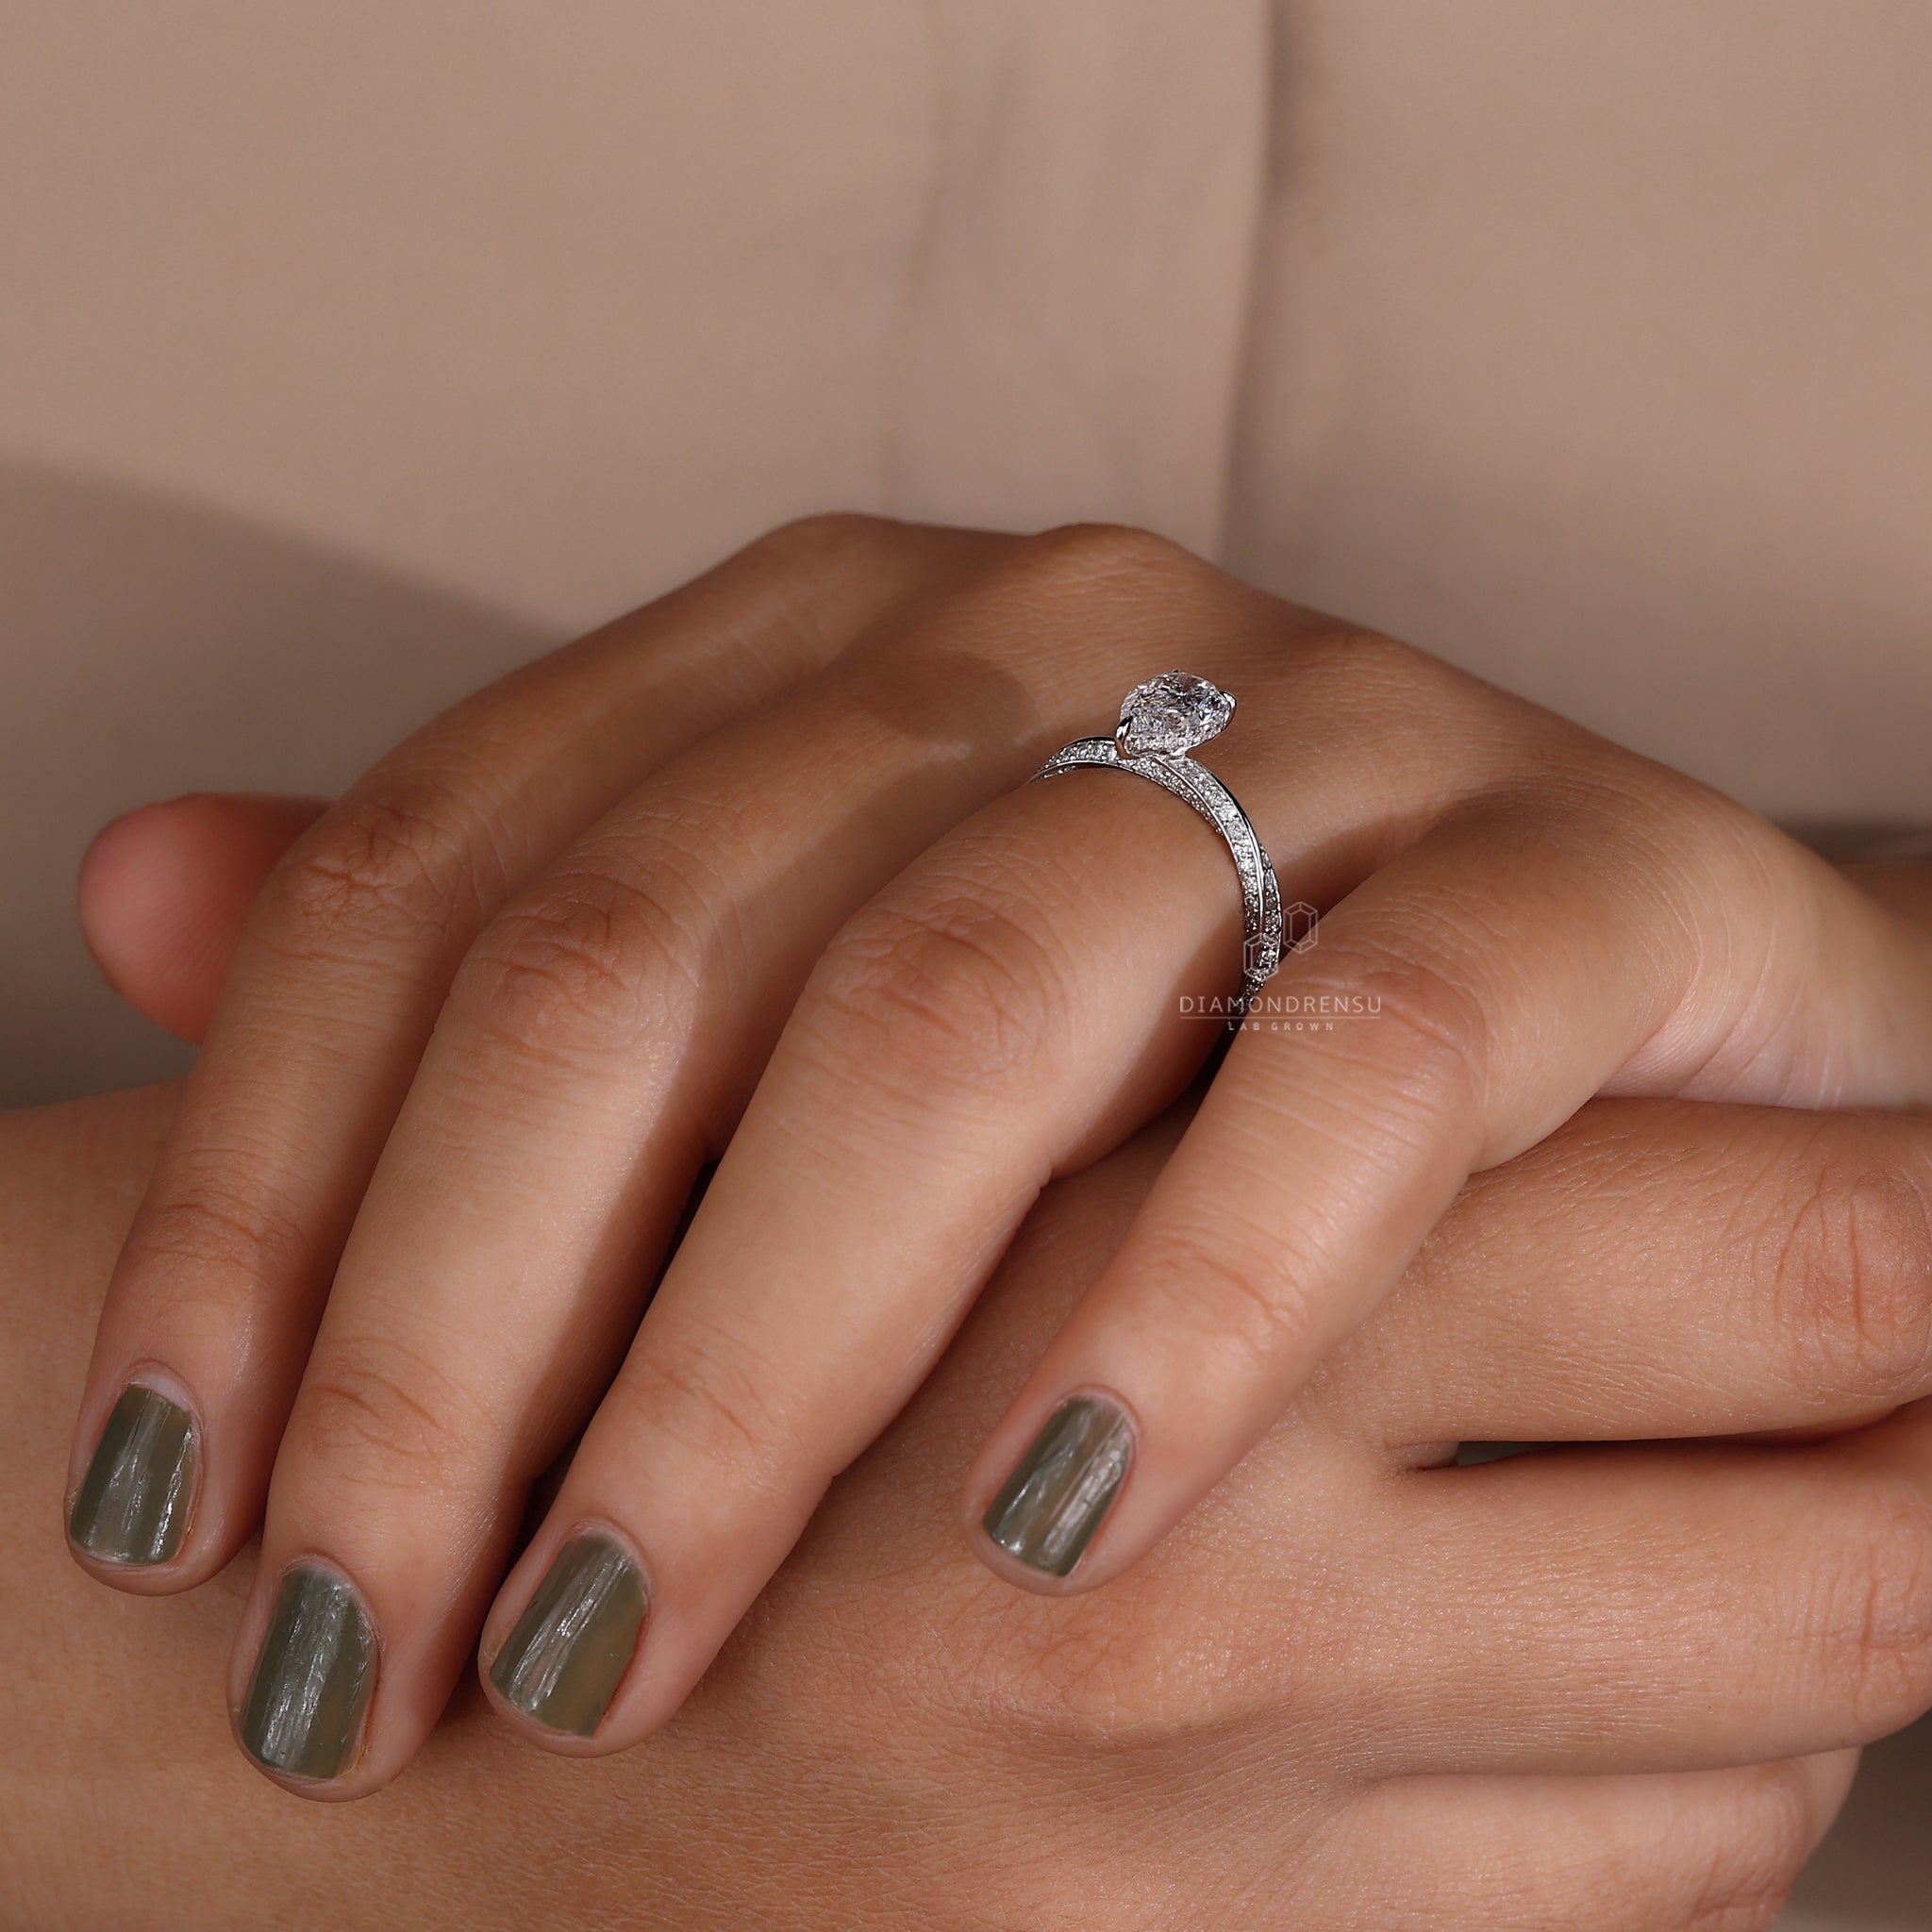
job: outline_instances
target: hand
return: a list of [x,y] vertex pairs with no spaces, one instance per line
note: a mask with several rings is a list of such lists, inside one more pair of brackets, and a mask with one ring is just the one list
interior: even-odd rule
[[[1857,1274],[1835,1202],[1894,1197],[1890,1162],[1924,1155],[1925,1124],[1633,1102],[1596,1103],[1542,1146],[1468,1190],[1398,1289],[1244,1465],[1150,1560],[1110,1591],[1064,1601],[1009,1593],[974,1564],[950,1525],[954,1485],[1011,1384],[1102,1267],[1179,1131],[1172,1120],[1041,1202],[942,1368],[881,1442],[834,1486],[814,1524],[680,1717],[641,1750],[590,1767],[515,1748],[468,1686],[412,1775],[376,1804],[329,1811],[286,1804],[244,1770],[209,1695],[254,1555],[212,1591],[160,1607],[88,1591],[46,1534],[60,1483],[67,1389],[82,1370],[95,1293],[166,1124],[167,1094],[150,1091],[0,1122],[0,1363],[1,1638],[18,1659],[0,1786],[0,1873],[25,1921],[185,1932],[322,1917],[338,1932],[428,1926],[544,1932],[609,1922],[670,1932],[1031,1928],[1201,1932],[1657,1932],[1762,1927],[1844,1792],[1851,1753],[1722,1768],[1877,1734],[1932,1695],[1926,1519],[1932,1492],[1932,1418],[1925,1407],[1823,1448],[1597,1448],[1470,1469],[1436,1467],[1423,1438],[1706,1427],[1866,1400],[1924,1316],[1907,1283],[1910,1222],[1866,1221]],[[1632,1173],[1668,1172],[1679,1212],[1630,1213]],[[1688,1209],[1696,1190],[1734,1210],[1728,1226]]]
[[[1736,806],[1401,647],[1287,609],[1149,538],[1104,531],[1018,541],[839,523],[784,532],[652,610],[469,702],[390,758],[304,837],[265,891],[106,1308],[75,1444],[76,1485],[129,1384],[152,1388],[189,1496],[142,1564],[94,1563],[125,1588],[178,1589],[218,1569],[254,1524],[279,1436],[258,1584],[237,1649],[243,1732],[274,1767],[353,1796],[394,1774],[441,1707],[506,1560],[525,1495],[603,1388],[701,1164],[730,1147],[547,1516],[484,1628],[503,1706],[556,1749],[601,1752],[637,1740],[676,1707],[843,1468],[914,1390],[1049,1174],[1085,1164],[1180,1091],[1218,1037],[1180,999],[1231,988],[1235,895],[1225,853],[1177,802],[1108,774],[1016,790],[1048,749],[1107,724],[1124,688],[1178,658],[1241,696],[1241,724],[1214,751],[1294,891],[1334,909],[1270,991],[1375,1004],[1323,1030],[1244,1033],[1112,1262],[1037,1364],[966,1483],[973,1522],[1069,1395],[1096,1392],[1094,1470],[1126,1481],[1093,1484],[1086,1557],[1071,1578],[977,1542],[1012,1580],[1060,1590],[1117,1575],[1228,1470],[1391,1285],[1467,1176],[1518,1154],[1599,1090],[1827,1106],[1899,1104],[1932,1087],[1926,948],[1917,927]],[[287,1730],[281,1670],[326,1635],[343,1719],[328,1750]],[[107,1437],[115,1465],[142,1416]]]

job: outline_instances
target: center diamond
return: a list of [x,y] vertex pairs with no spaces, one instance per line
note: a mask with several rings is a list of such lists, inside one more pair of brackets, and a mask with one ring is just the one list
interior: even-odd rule
[[1133,690],[1123,703],[1115,741],[1122,756],[1135,758],[1152,754],[1183,755],[1214,738],[1227,726],[1235,708],[1235,699],[1202,677],[1175,670],[1160,675]]

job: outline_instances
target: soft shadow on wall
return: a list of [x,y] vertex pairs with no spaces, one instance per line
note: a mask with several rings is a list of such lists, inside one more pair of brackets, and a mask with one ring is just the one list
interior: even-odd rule
[[552,641],[529,624],[223,514],[116,484],[0,462],[0,580],[7,590],[0,665],[0,887],[8,909],[0,956],[0,1107],[32,1105],[179,1074],[189,1051],[125,1009],[101,982],[75,927],[72,890],[81,856],[102,824],[133,806],[199,789],[336,792],[417,723]]

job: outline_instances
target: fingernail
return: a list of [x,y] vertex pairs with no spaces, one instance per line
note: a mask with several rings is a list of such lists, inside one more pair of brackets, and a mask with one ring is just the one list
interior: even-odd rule
[[1124,1480],[1132,1456],[1132,1435],[1125,1417],[1108,1402],[1079,1396],[1062,1405],[1043,1426],[985,1513],[981,1524],[990,1540],[1019,1560],[1048,1574],[1064,1577],[1072,1572],[1103,1522]]
[[111,1564],[150,1565],[167,1561],[178,1553],[185,1535],[194,1489],[198,1459],[195,1427],[188,1411],[154,1390],[136,1383],[124,1390],[108,1418],[69,1515],[69,1537],[76,1548],[98,1560]]
[[243,1746],[262,1764],[294,1776],[322,1780],[336,1777],[356,1757],[377,1668],[375,1633],[348,1584],[337,1574],[311,1565],[301,1565],[284,1575],[258,1657],[239,1725]]
[[509,1704],[547,1728],[587,1737],[594,1733],[633,1656],[645,1615],[645,1591],[639,1568],[615,1539],[581,1533],[561,1547],[530,1602],[491,1666],[491,1681]]

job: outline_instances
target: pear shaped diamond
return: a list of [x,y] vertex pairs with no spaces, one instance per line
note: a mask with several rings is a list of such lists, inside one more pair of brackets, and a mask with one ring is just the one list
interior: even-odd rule
[[1204,678],[1182,671],[1166,672],[1134,689],[1123,703],[1115,741],[1121,756],[1131,758],[1156,754],[1182,756],[1217,736],[1230,723],[1236,700]]

